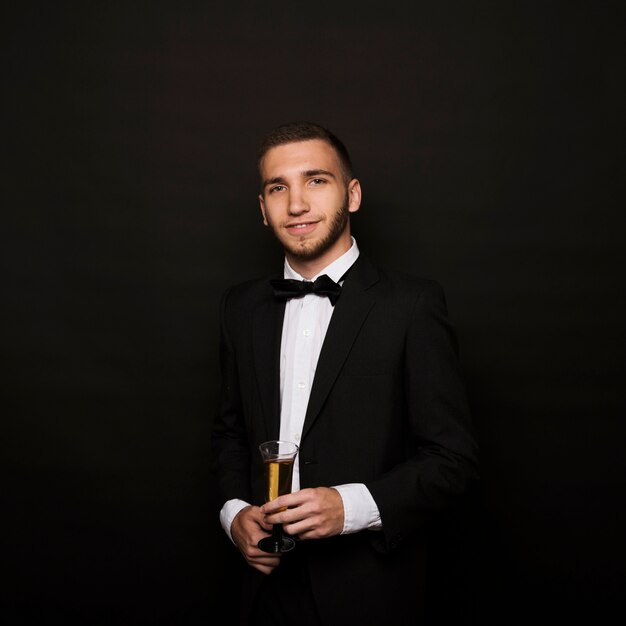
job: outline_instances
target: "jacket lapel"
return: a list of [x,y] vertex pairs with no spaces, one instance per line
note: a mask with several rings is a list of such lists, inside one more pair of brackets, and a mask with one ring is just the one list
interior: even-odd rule
[[332,387],[368,314],[375,302],[374,296],[367,291],[378,279],[378,274],[372,265],[360,255],[344,282],[341,295],[335,307],[320,354],[306,414],[302,436],[304,438],[319,414]]
[[266,440],[279,438],[280,404],[280,347],[285,307],[285,303],[276,303],[268,287],[268,297],[259,305],[253,317],[253,354],[258,389],[266,431]]

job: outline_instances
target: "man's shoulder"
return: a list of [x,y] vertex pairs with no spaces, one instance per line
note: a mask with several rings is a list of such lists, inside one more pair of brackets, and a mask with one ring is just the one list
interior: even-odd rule
[[440,314],[447,315],[448,311],[446,294],[440,281],[432,277],[414,272],[399,269],[383,265],[376,265],[374,270],[377,275],[377,280],[368,290],[390,318],[398,315],[402,316],[406,313],[411,316],[417,311],[436,311]]
[[377,282],[379,289],[386,290],[396,293],[402,293],[413,294],[425,292],[430,292],[438,295],[443,294],[443,288],[440,282],[436,279],[419,273],[402,270],[387,265],[374,263],[364,257],[363,262],[369,265],[370,271],[374,271],[377,275]]
[[273,278],[277,278],[281,274],[275,273],[236,282],[230,286],[223,292],[223,302],[228,301],[229,305],[249,307],[268,298],[271,294],[270,281]]

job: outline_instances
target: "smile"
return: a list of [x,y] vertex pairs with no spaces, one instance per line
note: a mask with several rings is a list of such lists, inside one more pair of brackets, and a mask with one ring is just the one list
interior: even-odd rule
[[290,224],[286,226],[287,231],[291,232],[295,234],[304,234],[313,230],[316,226],[318,222],[306,222],[304,223]]

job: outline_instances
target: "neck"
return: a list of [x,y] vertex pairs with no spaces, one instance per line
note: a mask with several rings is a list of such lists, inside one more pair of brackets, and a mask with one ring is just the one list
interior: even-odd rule
[[319,256],[312,259],[303,259],[292,255],[286,251],[286,257],[291,267],[304,278],[308,280],[317,275],[328,266],[348,251],[352,245],[350,233],[348,230],[347,236],[341,238],[328,250]]

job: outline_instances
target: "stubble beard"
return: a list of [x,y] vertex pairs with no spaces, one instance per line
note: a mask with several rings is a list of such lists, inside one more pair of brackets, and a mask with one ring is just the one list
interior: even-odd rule
[[349,217],[349,194],[346,192],[344,203],[338,212],[332,217],[327,235],[322,239],[318,241],[311,241],[304,238],[296,242],[286,242],[280,239],[274,226],[270,224],[274,235],[289,254],[295,258],[302,261],[308,261],[313,260],[321,256],[333,246],[343,233],[348,223]]

